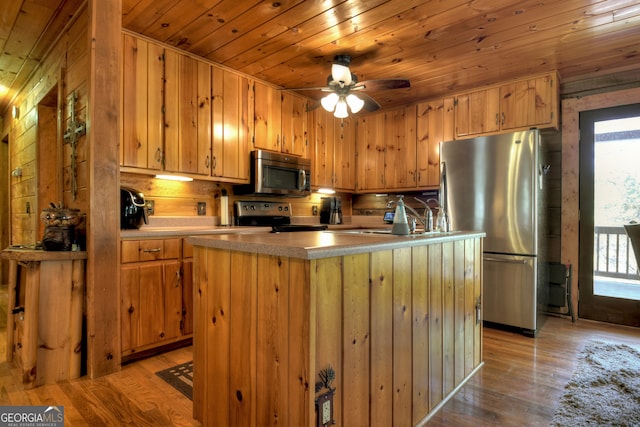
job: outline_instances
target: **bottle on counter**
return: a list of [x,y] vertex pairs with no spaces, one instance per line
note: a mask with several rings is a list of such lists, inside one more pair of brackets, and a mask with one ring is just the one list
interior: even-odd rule
[[398,195],[398,201],[396,206],[392,228],[392,234],[397,235],[409,235],[410,231],[405,208],[402,195]]
[[230,225],[229,218],[229,214],[228,197],[226,188],[221,190],[220,207],[220,226],[226,226]]

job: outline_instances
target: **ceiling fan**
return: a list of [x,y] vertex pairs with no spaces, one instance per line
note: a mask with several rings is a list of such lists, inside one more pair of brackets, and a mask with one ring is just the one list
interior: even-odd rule
[[[349,68],[351,61],[351,55],[335,55],[331,69],[331,73],[327,79],[327,86],[321,87],[295,88],[290,90],[319,90],[330,93],[321,99],[320,105],[326,110],[333,113],[336,118],[347,118],[349,109],[354,114],[358,112],[363,108],[367,111],[372,112],[377,110],[382,106],[371,97],[363,92],[369,90],[382,90],[406,88],[410,87],[410,81],[406,79],[383,79],[358,82],[357,77]],[[318,107],[317,104],[308,109],[312,110]]]

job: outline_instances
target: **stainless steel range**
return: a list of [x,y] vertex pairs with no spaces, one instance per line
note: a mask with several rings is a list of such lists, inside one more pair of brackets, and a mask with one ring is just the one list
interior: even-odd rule
[[290,203],[286,202],[260,201],[237,201],[234,203],[235,221],[235,225],[240,226],[271,226],[273,232],[310,231],[323,230],[328,229],[326,225],[291,225],[292,212]]

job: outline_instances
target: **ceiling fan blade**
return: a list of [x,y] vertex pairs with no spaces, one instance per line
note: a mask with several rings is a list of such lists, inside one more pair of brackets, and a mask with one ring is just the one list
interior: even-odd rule
[[380,104],[371,97],[363,93],[358,93],[356,96],[365,102],[364,106],[363,108],[369,112],[373,112],[381,108]]
[[300,91],[307,90],[314,90],[329,91],[333,91],[334,89],[330,87],[326,86],[321,86],[323,87],[310,87],[290,88],[279,88],[278,90]]
[[406,88],[410,87],[410,81],[406,79],[380,79],[378,80],[372,80],[361,82],[354,86],[353,90],[380,90],[395,89]]
[[321,106],[321,104],[320,102],[316,102],[312,104],[307,104],[306,112],[310,112],[316,109]]

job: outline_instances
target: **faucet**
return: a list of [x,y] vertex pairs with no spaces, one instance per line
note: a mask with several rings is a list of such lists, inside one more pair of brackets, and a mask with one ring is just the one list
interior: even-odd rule
[[[434,222],[433,213],[428,203],[432,201],[436,202],[438,208],[443,215],[445,215],[445,222],[446,220],[446,214],[440,205],[438,200],[433,198],[428,199],[427,202],[417,197],[413,198],[425,206],[424,216],[422,216],[413,208],[405,204],[405,208],[407,215],[411,217],[409,223],[410,232],[414,232],[416,228],[416,223],[419,221],[423,226],[425,231],[434,231]],[[387,202],[387,208],[391,208],[395,201],[389,199]],[[444,229],[440,231],[449,231]]]
[[433,201],[437,204],[438,214],[436,219],[435,226],[436,231],[446,232],[450,231],[450,227],[448,215],[444,208],[437,199],[431,198],[426,201],[428,202]]

